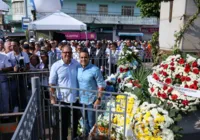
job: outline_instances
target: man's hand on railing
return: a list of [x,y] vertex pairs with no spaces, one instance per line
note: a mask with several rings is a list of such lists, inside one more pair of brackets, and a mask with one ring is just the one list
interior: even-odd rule
[[51,104],[56,104],[56,94],[51,92],[50,93],[50,100]]

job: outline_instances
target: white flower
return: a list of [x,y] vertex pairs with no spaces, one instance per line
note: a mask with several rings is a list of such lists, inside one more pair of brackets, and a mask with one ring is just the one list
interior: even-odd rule
[[192,57],[191,55],[187,54],[187,60],[186,58],[187,63],[190,63],[196,61],[196,58]]

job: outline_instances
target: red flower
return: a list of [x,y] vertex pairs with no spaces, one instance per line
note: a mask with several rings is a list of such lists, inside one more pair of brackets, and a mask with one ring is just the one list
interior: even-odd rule
[[192,73],[199,74],[199,72],[198,68],[194,68],[193,71],[194,72]]
[[121,79],[119,77],[117,80],[118,83],[121,83]]
[[150,92],[154,92],[154,88],[152,86],[150,90],[152,91]]
[[174,66],[174,62],[171,62],[170,65],[173,66]]
[[180,74],[177,74],[175,77],[179,79],[181,78]]
[[172,100],[177,100],[178,96],[175,94],[174,94],[171,96]]
[[163,74],[163,76],[167,77],[165,76],[169,76],[168,75],[164,70],[162,74]]
[[173,89],[171,86],[170,89],[166,92],[170,93],[174,90]]
[[120,73],[123,73],[125,71],[123,70],[125,69],[121,68],[119,69]]
[[162,95],[159,91],[158,93],[158,97],[162,97]]
[[185,62],[186,61],[182,58],[177,62],[180,64],[184,64]]
[[184,88],[189,88],[189,86],[187,85],[185,85]]
[[173,67],[169,68],[173,71],[175,70],[175,67]]
[[198,89],[197,85],[193,84],[192,85],[191,84],[189,88],[192,89],[197,90]]
[[163,88],[163,90],[167,90],[168,89],[167,85],[164,85]]
[[174,58],[172,58],[171,61],[174,61]]
[[196,86],[198,83],[198,81],[195,80],[194,83]]
[[185,80],[187,81],[191,81],[191,78],[190,77],[186,77]]
[[157,74],[155,73],[154,72],[153,77],[155,80],[159,80],[159,78]]
[[165,93],[161,94],[161,97],[164,99],[168,98],[167,97],[167,95],[168,94]]
[[183,83],[186,79],[186,77],[184,76],[183,77],[182,75],[181,80]]
[[171,84],[172,82],[171,78],[167,78],[165,81],[166,84]]
[[195,60],[192,64],[192,67],[198,67],[198,64]]
[[162,67],[165,69],[167,69],[168,68],[168,64],[166,64]]
[[189,101],[187,100],[183,100],[182,103],[185,107],[186,106],[189,104]]
[[190,66],[187,66],[187,64],[184,70],[187,74],[188,73],[190,72]]
[[124,69],[124,72],[126,72],[130,69],[128,68]]

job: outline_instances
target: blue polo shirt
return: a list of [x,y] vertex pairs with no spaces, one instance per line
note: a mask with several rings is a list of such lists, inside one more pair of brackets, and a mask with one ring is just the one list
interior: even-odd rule
[[[105,82],[101,73],[100,69],[96,66],[90,63],[84,68],[81,66],[78,67],[78,81],[79,87],[80,89],[89,90],[98,90],[98,88],[105,88],[106,86]],[[82,91],[79,92],[80,99],[80,103],[88,105],[93,103],[95,101],[98,92],[93,92],[85,91],[85,93]]]
[[[66,65],[62,59],[53,64],[50,71],[49,82],[49,84],[53,84],[60,87],[73,88],[78,88],[77,75],[77,69],[79,65],[79,64],[76,60],[72,59],[70,64]],[[59,89],[58,91],[57,89],[57,96],[59,100],[63,100],[66,102],[75,102],[78,95],[78,91],[76,90],[63,89]]]

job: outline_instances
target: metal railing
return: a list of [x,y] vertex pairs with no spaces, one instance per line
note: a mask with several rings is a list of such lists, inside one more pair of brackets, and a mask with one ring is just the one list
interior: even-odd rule
[[[2,114],[4,113],[12,115],[12,112],[16,113],[15,111],[23,112],[25,109],[31,96],[31,77],[37,76],[40,77],[40,81],[42,85],[48,85],[48,83],[49,71],[45,70],[44,71],[40,70],[36,71],[19,72],[15,73],[1,73],[0,76],[0,106],[2,102],[3,104],[5,109],[4,110],[0,109],[1,116],[6,114]],[[15,110],[13,110],[17,107],[19,109]]]
[[12,140],[36,140],[42,139],[43,135],[42,134],[41,127],[42,129],[41,116],[41,109],[40,102],[41,104],[40,93],[39,95],[40,91],[39,84],[40,86],[39,78],[37,77],[33,77],[32,80],[32,95],[27,106],[23,115],[12,138]]
[[141,25],[158,25],[158,19],[154,17],[149,18],[145,18],[134,16],[130,16],[114,15],[107,15],[91,14],[82,14],[66,13],[73,17],[85,23],[89,23],[102,24],[120,24]]

